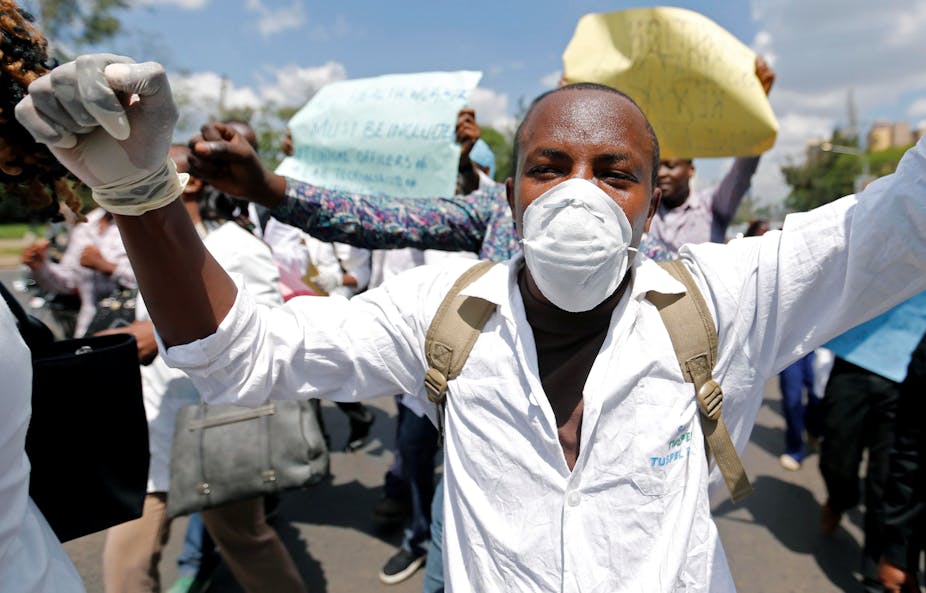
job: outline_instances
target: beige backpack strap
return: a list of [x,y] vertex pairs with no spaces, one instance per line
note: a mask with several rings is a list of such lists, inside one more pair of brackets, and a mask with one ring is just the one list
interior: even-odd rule
[[646,298],[657,307],[673,344],[682,374],[687,382],[693,383],[699,404],[701,422],[708,459],[713,455],[722,474],[734,502],[738,502],[750,495],[753,490],[730,436],[722,415],[723,388],[711,377],[717,358],[718,339],[710,311],[692,276],[679,260],[659,262],[660,266],[685,285],[686,294],[665,294],[651,291]]
[[454,284],[441,303],[427,330],[425,344],[425,352],[428,365],[424,380],[429,399],[438,406],[438,428],[442,431],[442,407],[445,400],[448,382],[459,375],[483,327],[496,309],[496,304],[477,297],[459,295],[462,290],[487,272],[495,263],[488,261],[483,261],[468,269]]

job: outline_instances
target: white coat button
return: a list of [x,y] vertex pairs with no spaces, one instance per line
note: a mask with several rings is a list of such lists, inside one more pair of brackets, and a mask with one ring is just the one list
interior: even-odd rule
[[567,505],[574,507],[579,505],[581,501],[581,496],[580,492],[576,491],[572,491],[567,494]]

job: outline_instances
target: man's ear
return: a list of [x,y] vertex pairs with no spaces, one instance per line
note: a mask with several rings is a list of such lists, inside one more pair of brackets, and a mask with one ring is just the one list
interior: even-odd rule
[[694,176],[696,172],[696,168],[694,164],[693,163],[689,165],[688,170],[688,178],[689,180]]
[[649,210],[644,228],[644,232],[649,232],[651,222],[657,211],[661,200],[661,188],[655,187],[652,194]]

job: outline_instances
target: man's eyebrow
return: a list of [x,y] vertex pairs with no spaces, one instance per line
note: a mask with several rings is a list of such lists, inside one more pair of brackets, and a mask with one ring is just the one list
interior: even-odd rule
[[607,153],[597,156],[596,160],[608,163],[628,162],[627,161],[633,162],[636,160],[633,155],[626,153]]
[[539,149],[532,152],[532,156],[536,158],[539,157],[545,157],[551,159],[557,159],[570,158],[568,154],[564,151],[559,149],[551,148],[542,148],[544,149]]

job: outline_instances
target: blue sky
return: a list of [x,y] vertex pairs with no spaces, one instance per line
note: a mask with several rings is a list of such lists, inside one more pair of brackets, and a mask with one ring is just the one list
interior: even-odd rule
[[[654,4],[597,0],[559,0],[446,2],[442,0],[388,2],[364,0],[133,0],[133,8],[122,15],[125,33],[104,49],[166,64],[176,91],[187,96],[188,106],[216,104],[223,75],[228,79],[224,98],[229,104],[251,105],[267,101],[298,105],[327,81],[401,72],[472,69],[485,72],[472,102],[480,122],[500,127],[509,126],[521,100],[527,101],[555,84],[562,67],[561,56],[581,15]],[[779,76],[770,98],[780,124],[778,143],[763,159],[753,185],[757,199],[776,202],[788,193],[778,170],[782,163],[801,158],[806,139],[827,135],[834,126],[845,122],[848,89],[853,89],[863,132],[877,119],[904,120],[915,126],[926,122],[926,34],[926,2],[919,0],[703,0],[665,4],[689,8],[710,17],[751,48],[767,56]],[[699,183],[708,184],[723,174],[728,161],[699,161]]]

